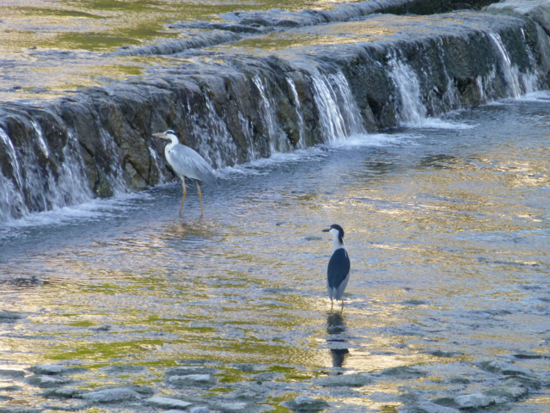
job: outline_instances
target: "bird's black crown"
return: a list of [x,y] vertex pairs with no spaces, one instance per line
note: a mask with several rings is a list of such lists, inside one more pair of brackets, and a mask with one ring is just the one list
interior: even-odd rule
[[176,133],[172,130],[168,130],[164,133],[167,134],[171,134],[176,135]]
[[344,231],[342,227],[337,224],[334,224],[329,227],[336,230],[339,232],[339,239],[341,243],[343,243],[344,233]]

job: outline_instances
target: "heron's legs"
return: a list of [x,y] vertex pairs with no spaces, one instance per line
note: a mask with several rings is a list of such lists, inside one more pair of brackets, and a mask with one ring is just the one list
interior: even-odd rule
[[331,296],[331,312],[333,309],[333,299]]
[[198,193],[200,201],[201,209],[201,216],[205,214],[204,213],[202,201],[202,197],[200,187],[198,181],[196,181],[196,184],[198,189]]
[[181,216],[182,209],[184,204],[184,201],[186,197],[186,189],[185,180],[186,179],[182,178],[183,191],[183,195],[181,204],[179,214]]

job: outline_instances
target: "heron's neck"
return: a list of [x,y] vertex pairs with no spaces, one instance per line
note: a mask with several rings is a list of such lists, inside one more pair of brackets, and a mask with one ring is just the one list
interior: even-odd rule
[[170,136],[170,143],[167,144],[165,148],[165,154],[166,154],[175,146],[180,142],[177,139],[177,138]]
[[343,241],[341,242],[338,234],[334,234],[333,237],[333,251],[337,250],[338,249],[343,248],[347,250],[345,243]]

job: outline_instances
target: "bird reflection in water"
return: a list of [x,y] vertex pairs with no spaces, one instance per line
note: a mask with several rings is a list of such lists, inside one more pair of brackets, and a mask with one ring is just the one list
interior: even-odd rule
[[342,367],[349,353],[347,341],[344,334],[346,331],[345,321],[342,313],[330,312],[327,318],[327,331],[328,335],[326,340],[331,352],[333,363],[333,367],[339,368]]

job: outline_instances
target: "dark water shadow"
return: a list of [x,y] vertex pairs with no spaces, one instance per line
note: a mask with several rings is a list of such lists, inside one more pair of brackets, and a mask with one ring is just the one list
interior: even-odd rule
[[348,341],[345,337],[345,334],[347,329],[343,313],[339,312],[332,312],[328,312],[326,328],[328,336],[326,338],[328,346],[331,352],[332,360],[332,367],[341,368],[344,364],[349,354]]

